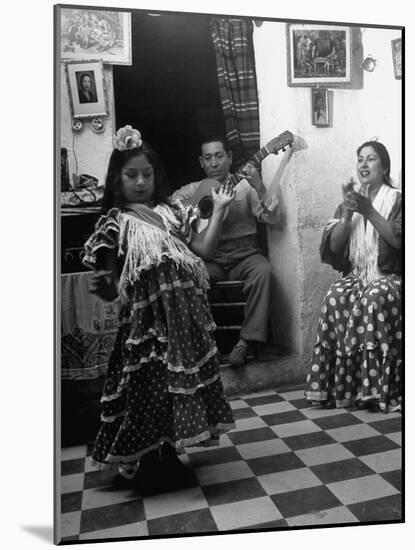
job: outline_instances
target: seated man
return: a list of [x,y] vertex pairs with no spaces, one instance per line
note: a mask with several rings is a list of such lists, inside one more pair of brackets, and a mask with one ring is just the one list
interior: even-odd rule
[[[246,177],[235,186],[235,199],[230,205],[228,214],[223,223],[222,233],[216,252],[211,260],[206,264],[212,283],[228,279],[243,280],[246,299],[243,323],[239,340],[228,357],[233,365],[241,365],[245,363],[248,352],[248,346],[256,347],[258,343],[266,341],[269,316],[271,281],[271,266],[259,246],[258,242],[256,221],[272,224],[278,223],[280,213],[277,200],[270,201],[266,196],[266,188],[254,166],[249,164],[244,169]],[[201,145],[200,165],[208,178],[213,178],[222,183],[227,180],[232,162],[232,153],[225,139],[218,137],[205,140]],[[173,199],[190,199],[196,191],[201,181],[183,186],[173,194]]]

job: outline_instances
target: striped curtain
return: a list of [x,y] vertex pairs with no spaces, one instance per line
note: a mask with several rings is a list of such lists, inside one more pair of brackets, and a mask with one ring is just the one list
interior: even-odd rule
[[258,101],[253,44],[253,24],[250,20],[212,18],[211,23],[211,34],[216,56],[217,72],[220,94],[225,120],[225,131],[232,150],[235,170],[239,167],[259,150],[259,116]]

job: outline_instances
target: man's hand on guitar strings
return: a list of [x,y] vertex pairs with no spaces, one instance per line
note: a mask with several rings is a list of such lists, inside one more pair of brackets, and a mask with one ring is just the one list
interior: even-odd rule
[[240,172],[245,178],[248,181],[249,185],[259,193],[263,193],[265,189],[260,175],[254,164],[252,162],[248,162],[241,168]]

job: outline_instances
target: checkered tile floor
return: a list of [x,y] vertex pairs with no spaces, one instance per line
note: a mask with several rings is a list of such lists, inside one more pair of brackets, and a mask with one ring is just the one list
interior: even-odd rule
[[401,413],[382,414],[350,409],[327,410],[310,406],[304,399],[302,389],[283,393],[268,391],[231,400],[238,428],[222,437],[220,447],[191,449],[181,458],[195,469],[198,485],[175,492],[144,498],[137,492],[112,486],[113,473],[95,471],[90,464],[91,445],[64,448],[62,452],[62,476],[61,527],[62,541],[105,539],[266,528],[276,529],[297,526],[401,520]]

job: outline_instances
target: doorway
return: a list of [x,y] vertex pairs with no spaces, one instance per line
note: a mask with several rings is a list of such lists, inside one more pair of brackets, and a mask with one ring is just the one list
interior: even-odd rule
[[133,66],[113,66],[116,128],[129,124],[139,130],[161,157],[166,169],[172,191],[183,185],[204,178],[198,161],[200,140],[205,136],[226,133],[217,80],[215,54],[210,33],[210,17],[205,15],[171,14],[154,16],[132,10],[132,46]]

